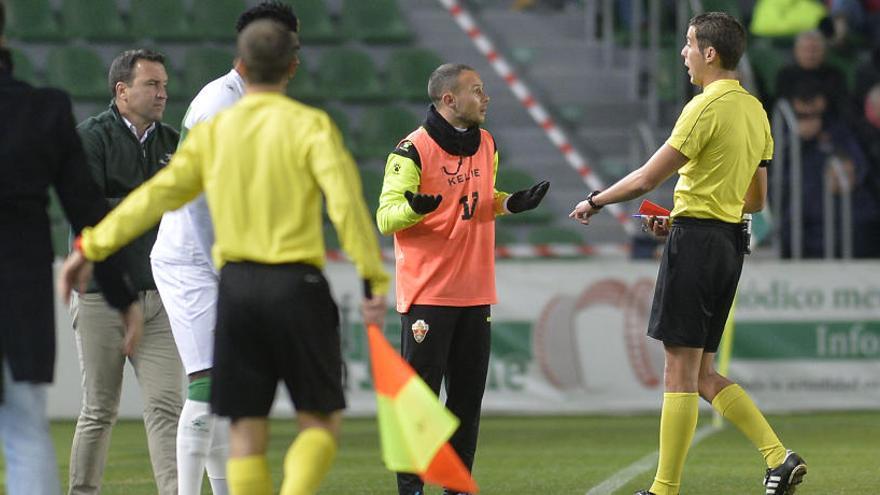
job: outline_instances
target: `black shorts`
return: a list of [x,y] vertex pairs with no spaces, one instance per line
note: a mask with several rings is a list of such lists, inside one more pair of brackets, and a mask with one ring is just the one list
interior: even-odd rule
[[332,298],[328,283],[319,269],[309,264],[270,265],[251,263],[228,263],[222,268],[219,285],[217,326],[214,349],[214,367],[212,373],[211,406],[215,414],[235,418],[268,416],[274,399],[278,381],[283,379],[296,410],[327,413],[345,408],[341,377],[341,357],[338,308]]
[[662,258],[656,284],[648,331],[648,335],[669,345],[701,348],[708,352],[716,352],[735,296],[743,262],[741,225],[706,219],[675,218]]
[[407,313],[401,314],[401,352],[404,358],[438,395],[442,380],[446,377],[448,389],[450,380],[460,383],[466,382],[475,386],[472,398],[479,406],[486,379],[491,347],[491,309],[489,305],[462,307],[423,305],[412,305]]

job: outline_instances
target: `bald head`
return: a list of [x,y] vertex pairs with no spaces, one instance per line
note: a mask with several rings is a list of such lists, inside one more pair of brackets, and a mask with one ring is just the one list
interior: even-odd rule
[[284,25],[276,21],[267,19],[261,19],[251,23],[241,31],[238,37],[238,54],[246,70],[245,78],[249,84],[276,84],[282,82],[289,76],[291,69],[291,64],[298,61],[299,40],[296,34],[292,32]]

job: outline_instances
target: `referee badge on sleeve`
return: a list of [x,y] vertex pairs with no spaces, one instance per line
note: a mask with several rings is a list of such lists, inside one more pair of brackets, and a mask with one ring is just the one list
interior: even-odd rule
[[429,326],[424,320],[420,319],[413,323],[411,327],[414,339],[417,343],[421,343],[425,338],[429,330]]

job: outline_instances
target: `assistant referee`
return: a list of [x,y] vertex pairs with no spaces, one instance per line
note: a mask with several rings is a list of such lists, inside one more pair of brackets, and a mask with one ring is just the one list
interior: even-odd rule
[[382,325],[389,277],[382,267],[378,243],[363,197],[358,173],[338,131],[326,113],[289,99],[282,93],[298,65],[298,37],[285,26],[271,19],[252,22],[237,38],[246,94],[237,104],[193,128],[167,167],[130,195],[96,227],[85,230],[77,242],[78,249],[65,264],[59,285],[66,292],[88,272],[89,260],[100,261],[157,222],[163,213],[188,203],[204,191],[215,229],[214,263],[221,267],[211,403],[214,413],[232,418],[228,478],[230,494],[262,495],[273,493],[265,454],[268,440],[268,417],[279,378],[284,381],[295,406],[300,433],[287,452],[281,494],[313,494],[334,460],[341,411],[345,406],[341,381],[341,360],[338,311],[321,270],[325,260],[322,232],[321,193],[325,196],[328,213],[360,276],[369,282],[375,296],[363,303],[364,322]]
[[[768,118],[759,101],[741,87],[735,70],[746,44],[745,30],[737,20],[726,13],[712,12],[695,16],[688,25],[687,42],[681,53],[693,84],[704,89],[685,106],[667,142],[644,165],[604,191],[593,191],[569,215],[584,224],[605,205],[634,199],[652,190],[677,171],[680,176],[675,188],[672,223],[657,279],[648,335],[663,342],[665,350],[665,390],[661,417],[659,466],[650,490],[639,491],[638,495],[678,495],[683,465],[696,428],[699,395],[742,431],[763,455],[767,468],[763,486],[767,495],[790,494],[806,473],[806,464],[796,453],[786,450],[764,417],[743,389],[715,371],[714,360],[737,288],[748,241],[742,223],[742,214],[761,210],[766,196],[767,171],[762,165],[772,158],[773,145]],[[667,225],[653,220],[648,223],[655,233],[666,233]]]

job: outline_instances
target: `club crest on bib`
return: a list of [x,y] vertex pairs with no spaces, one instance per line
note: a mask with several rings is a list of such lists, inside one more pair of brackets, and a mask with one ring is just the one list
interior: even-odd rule
[[414,339],[417,343],[421,343],[425,338],[429,330],[429,326],[424,320],[420,319],[412,324],[411,328]]

